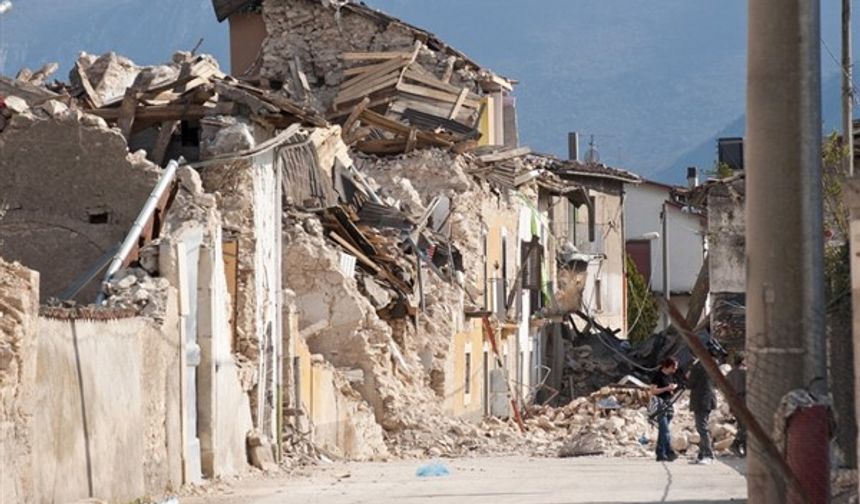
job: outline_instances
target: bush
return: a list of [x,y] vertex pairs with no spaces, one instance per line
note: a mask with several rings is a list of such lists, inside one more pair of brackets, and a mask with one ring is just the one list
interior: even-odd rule
[[638,270],[629,253],[626,258],[627,276],[628,287],[627,292],[627,319],[629,324],[627,337],[634,344],[645,340],[651,336],[656,328],[659,314],[656,302],[643,276]]

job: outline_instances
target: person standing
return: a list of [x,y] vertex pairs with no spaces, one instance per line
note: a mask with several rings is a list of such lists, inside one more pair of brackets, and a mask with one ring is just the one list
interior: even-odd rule
[[699,445],[699,451],[696,464],[709,464],[713,462],[713,450],[712,441],[709,429],[709,421],[711,412],[716,408],[716,396],[713,383],[708,376],[704,365],[698,360],[693,366],[689,373],[688,384],[690,391],[690,407],[694,414],[695,426],[700,438]]
[[665,407],[663,407],[657,417],[658,431],[658,437],[656,447],[656,461],[670,461],[676,460],[677,454],[671,449],[671,436],[670,423],[674,413],[673,408],[669,402],[672,398],[672,394],[678,386],[674,376],[678,369],[678,361],[670,356],[662,362],[659,370],[653,375],[649,391],[650,395],[657,398],[664,403]]
[[[743,352],[736,352],[734,359],[734,366],[727,376],[727,379],[735,392],[740,399],[745,402],[746,394],[746,373],[747,369]],[[737,433],[735,439],[730,448],[733,453],[739,457],[746,457],[747,435],[746,425],[736,416],[737,428]]]

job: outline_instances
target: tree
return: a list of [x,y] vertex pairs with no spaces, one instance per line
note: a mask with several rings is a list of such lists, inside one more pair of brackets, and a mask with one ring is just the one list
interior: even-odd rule
[[628,333],[628,339],[634,343],[643,341],[652,335],[657,325],[658,315],[657,304],[648,286],[645,278],[638,270],[629,253],[626,258],[627,278],[628,285],[627,294],[627,318],[629,322]]
[[855,393],[854,388],[854,357],[852,335],[852,313],[849,241],[849,212],[844,200],[843,191],[849,176],[844,161],[847,151],[838,134],[832,133],[822,145],[822,184],[825,238],[825,289],[827,305],[826,322],[829,353],[829,378],[835,413],[837,418],[836,439],[843,458],[841,465],[848,467],[857,467],[857,425],[854,412]]

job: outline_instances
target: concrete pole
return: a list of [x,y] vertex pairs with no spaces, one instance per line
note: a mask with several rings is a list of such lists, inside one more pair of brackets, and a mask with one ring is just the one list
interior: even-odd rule
[[[662,233],[661,237],[662,251],[662,269],[663,277],[662,281],[664,298],[668,307],[671,295],[670,290],[669,254],[668,216],[668,203],[664,202],[662,209]],[[663,324],[664,330],[669,328],[669,315],[667,310],[663,311]]]
[[847,151],[846,160],[846,172],[853,177],[854,169],[853,126],[853,93],[852,76],[853,72],[852,65],[851,6],[852,0],[842,0],[842,65],[843,69],[842,86],[843,141]]
[[[850,225],[849,230],[850,250],[860,250],[860,180],[853,179],[848,181],[845,188],[845,201],[850,213]],[[855,356],[860,355],[860,254],[850,254],[853,327],[853,347]],[[854,359],[854,383],[855,391],[860,389],[860,359]],[[855,405],[855,418],[860,418],[860,400],[856,400]],[[860,442],[857,442],[857,460],[860,460]],[[858,491],[860,491],[860,482],[858,482]]]
[[[774,431],[774,414],[785,394],[794,389],[806,389],[821,398],[827,394],[825,342],[822,203],[821,197],[820,22],[819,0],[758,0],[749,3],[749,33],[747,107],[746,185],[747,309],[746,329],[749,370],[747,401],[753,413],[767,432]],[[752,438],[748,469],[748,492],[750,503],[781,504],[789,501],[784,477],[765,461],[763,445]],[[825,481],[817,483],[818,488],[829,489]]]

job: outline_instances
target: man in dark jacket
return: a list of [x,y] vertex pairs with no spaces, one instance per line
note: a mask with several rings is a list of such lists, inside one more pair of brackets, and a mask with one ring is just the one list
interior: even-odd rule
[[694,414],[696,429],[700,437],[697,464],[709,464],[713,462],[712,442],[708,426],[711,411],[716,408],[716,398],[713,384],[708,376],[702,363],[697,361],[690,371],[688,382],[690,393],[690,407]]
[[[711,464],[714,458],[712,441],[708,426],[711,412],[717,407],[715,388],[702,363],[697,361],[689,372],[688,385],[690,392],[690,407],[694,414],[696,429],[700,437],[697,464]],[[716,340],[709,339],[707,345],[710,355],[717,360],[725,355],[725,351]]]

